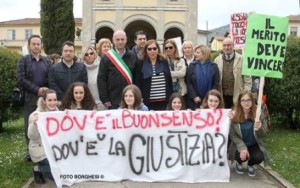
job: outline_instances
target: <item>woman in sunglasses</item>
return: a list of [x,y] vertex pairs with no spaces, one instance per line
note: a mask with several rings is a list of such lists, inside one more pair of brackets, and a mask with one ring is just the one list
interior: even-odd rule
[[84,50],[83,56],[82,58],[87,70],[88,80],[88,87],[91,92],[96,104],[97,110],[104,110],[106,109],[102,102],[100,100],[99,94],[97,86],[97,77],[99,69],[100,62],[98,58],[98,56],[95,50],[91,45]]
[[172,80],[173,86],[173,92],[180,93],[183,97],[187,92],[187,87],[185,82],[185,78],[187,67],[185,63],[184,59],[180,58],[178,51],[178,49],[175,41],[171,39],[167,39],[169,40],[166,40],[163,46],[164,46],[164,53],[167,57],[169,66],[171,73]]
[[168,102],[168,100],[173,91],[172,86],[172,80],[170,71],[169,66],[167,61],[161,54],[160,50],[159,45],[156,40],[149,40],[146,44],[143,53],[143,57],[140,63],[139,62],[139,67],[137,73],[139,79],[138,79],[137,83],[140,88],[142,92],[143,100],[146,106],[151,110],[165,110]]

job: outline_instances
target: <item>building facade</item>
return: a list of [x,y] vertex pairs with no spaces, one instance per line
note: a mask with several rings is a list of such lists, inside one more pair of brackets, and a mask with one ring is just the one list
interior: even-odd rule
[[290,15],[289,18],[289,24],[288,31],[288,35],[293,35],[299,37],[300,37],[300,15]]
[[[22,48],[27,48],[28,39],[32,34],[36,34],[40,35],[40,18],[25,18],[23,19],[6,21],[2,22],[0,22],[0,45],[19,52],[19,53],[23,53]],[[81,36],[77,37],[75,32],[75,41],[74,39],[76,55],[81,58],[81,49],[82,47]],[[80,18],[75,18],[75,31],[79,29],[80,31],[82,28],[82,19]]]
[[128,38],[126,44],[130,47],[134,45],[134,33],[140,30],[144,30],[147,34],[148,39],[156,39],[161,44],[167,39],[177,37],[181,37],[182,40],[191,40],[197,42],[197,14],[198,0],[153,0],[149,1],[133,0],[88,0],[83,2],[82,35],[82,46],[85,47],[89,45],[97,43],[99,39],[104,38],[112,39],[113,32],[119,29],[123,29],[126,33]]

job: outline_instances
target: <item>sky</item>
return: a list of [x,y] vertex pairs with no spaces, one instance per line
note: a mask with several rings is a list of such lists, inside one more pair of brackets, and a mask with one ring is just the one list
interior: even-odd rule
[[[278,16],[282,16],[295,15],[300,14],[299,0],[198,0],[198,28],[203,30],[216,28],[230,23],[230,15],[234,13],[255,12],[255,13]],[[35,18],[39,17],[40,5],[40,0],[0,0],[0,22],[10,20],[26,18]],[[74,17],[82,17],[82,0],[74,0]]]

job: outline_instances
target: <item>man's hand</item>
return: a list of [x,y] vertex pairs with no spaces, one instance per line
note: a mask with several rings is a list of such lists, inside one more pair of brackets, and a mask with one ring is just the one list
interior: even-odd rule
[[112,106],[110,101],[109,101],[105,103],[104,102],[104,106],[107,108],[110,108]]
[[197,103],[201,103],[201,98],[197,96],[197,97],[194,98],[194,102]]

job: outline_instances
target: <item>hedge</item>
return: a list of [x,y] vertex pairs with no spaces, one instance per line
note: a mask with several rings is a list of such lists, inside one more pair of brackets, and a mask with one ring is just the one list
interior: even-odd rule
[[20,109],[13,109],[11,105],[12,93],[13,88],[15,87],[17,83],[16,72],[17,63],[20,56],[17,52],[10,50],[4,47],[0,47],[0,78],[1,82],[0,87],[0,118],[0,132],[2,129],[2,122],[6,121],[13,118],[14,112]]

